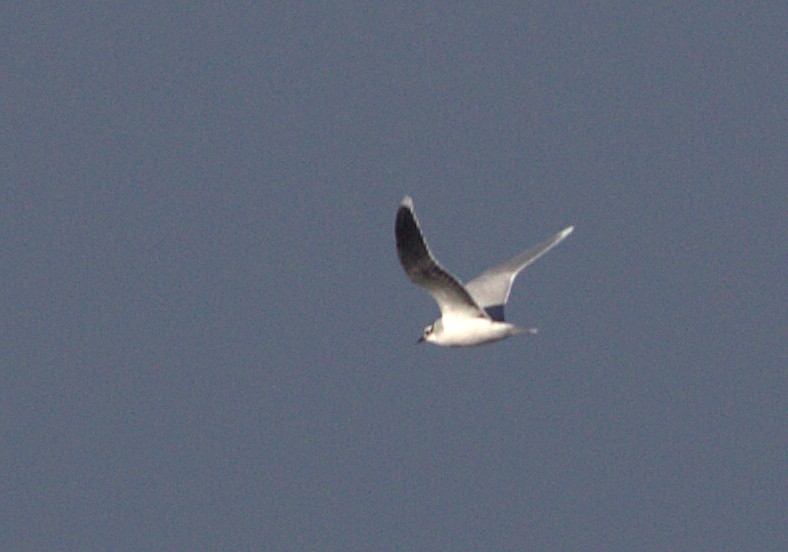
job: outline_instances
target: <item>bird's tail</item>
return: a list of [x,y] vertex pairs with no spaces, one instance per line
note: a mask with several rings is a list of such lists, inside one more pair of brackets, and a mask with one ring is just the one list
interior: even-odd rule
[[538,332],[537,328],[529,328],[515,327],[514,332],[515,335],[524,334],[530,334],[534,335],[538,333]]

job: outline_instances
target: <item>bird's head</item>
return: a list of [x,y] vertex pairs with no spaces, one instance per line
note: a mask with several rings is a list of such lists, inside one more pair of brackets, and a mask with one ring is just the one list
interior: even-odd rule
[[435,330],[435,325],[434,323],[425,327],[422,336],[418,339],[418,343],[434,341],[436,337]]

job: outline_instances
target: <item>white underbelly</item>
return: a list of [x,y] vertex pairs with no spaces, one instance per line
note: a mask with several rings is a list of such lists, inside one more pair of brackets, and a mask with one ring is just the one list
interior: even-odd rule
[[470,346],[493,342],[517,333],[517,328],[509,323],[492,321],[486,318],[461,318],[449,319],[443,318],[443,330],[436,344],[447,346]]

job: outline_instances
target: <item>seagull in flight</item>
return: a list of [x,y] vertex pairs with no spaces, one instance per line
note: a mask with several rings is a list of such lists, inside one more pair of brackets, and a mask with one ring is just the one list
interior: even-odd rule
[[425,328],[419,343],[424,341],[443,346],[472,346],[494,342],[513,335],[537,333],[535,328],[521,328],[504,321],[504,310],[513,282],[519,272],[566,238],[575,229],[571,225],[548,239],[506,262],[488,270],[464,285],[454,276],[442,267],[432,255],[421,231],[414,212],[413,201],[409,196],[405,196],[397,211],[395,227],[397,253],[400,261],[409,279],[415,284],[425,289],[437,302],[441,312],[441,317]]

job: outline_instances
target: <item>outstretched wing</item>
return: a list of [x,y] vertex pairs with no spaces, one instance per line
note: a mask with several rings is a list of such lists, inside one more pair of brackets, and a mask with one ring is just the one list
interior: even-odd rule
[[573,231],[574,227],[570,226],[543,242],[529,249],[508,261],[486,271],[466,284],[465,288],[471,295],[478,305],[484,308],[493,319],[503,321],[504,317],[503,308],[507,301],[514,280],[520,271],[543,255],[563,240]]
[[407,195],[399,207],[396,218],[395,228],[398,257],[407,275],[412,282],[426,289],[438,303],[442,316],[487,317],[487,315],[474,300],[464,286],[432,257],[414,214],[412,199]]

